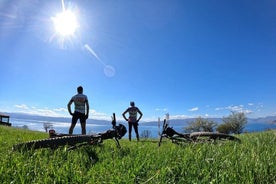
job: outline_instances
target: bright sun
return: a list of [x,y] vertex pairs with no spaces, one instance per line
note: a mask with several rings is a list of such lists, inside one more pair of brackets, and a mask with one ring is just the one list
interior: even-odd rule
[[66,10],[58,14],[54,17],[52,18],[54,26],[56,32],[62,36],[72,36],[75,32],[79,26],[76,16],[72,11]]

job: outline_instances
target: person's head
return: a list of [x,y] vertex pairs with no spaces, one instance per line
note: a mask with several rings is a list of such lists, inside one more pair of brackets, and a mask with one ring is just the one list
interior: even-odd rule
[[83,88],[84,87],[80,86],[77,88],[77,92],[80,94],[84,93],[83,92]]
[[134,107],[135,105],[134,101],[131,101],[130,104],[130,106]]

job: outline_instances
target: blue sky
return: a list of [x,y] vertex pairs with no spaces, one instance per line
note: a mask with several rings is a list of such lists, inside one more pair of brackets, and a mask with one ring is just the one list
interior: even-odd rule
[[22,112],[34,114],[53,116],[69,116],[66,107],[69,100],[76,92],[76,88],[81,84],[84,88],[84,93],[88,96],[91,108],[90,118],[99,119],[109,119],[113,111],[121,118],[121,114],[129,105],[129,101],[134,101],[144,114],[143,121],[155,120],[159,117],[163,118],[166,113],[170,113],[170,118],[203,117],[220,117],[227,116],[233,111],[245,112],[248,117],[259,117],[276,115],[276,83],[275,79],[276,63],[276,2],[272,0],[227,0],[223,1],[217,0],[132,0],[81,0],[64,0],[64,9],[74,12],[79,25],[73,35],[61,36],[56,32],[53,20],[59,12],[63,11],[62,1],[54,0],[31,0],[27,1],[13,0],[1,0],[0,5],[0,61],[1,65],[0,112]]

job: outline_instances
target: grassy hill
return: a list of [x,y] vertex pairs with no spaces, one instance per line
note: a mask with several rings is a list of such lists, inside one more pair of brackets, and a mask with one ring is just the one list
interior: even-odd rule
[[121,149],[116,148],[113,140],[104,141],[103,146],[88,146],[69,151],[65,147],[55,150],[47,149],[43,149],[32,151],[12,151],[12,145],[20,142],[49,137],[44,133],[18,129],[0,126],[0,183],[111,183],[186,183],[276,183],[276,131],[270,131],[257,133],[238,135],[242,142],[241,144],[233,142],[218,144],[187,144],[183,146],[176,145],[167,140],[162,143],[161,147],[158,147],[158,140],[146,140],[138,142],[136,141],[121,140]]

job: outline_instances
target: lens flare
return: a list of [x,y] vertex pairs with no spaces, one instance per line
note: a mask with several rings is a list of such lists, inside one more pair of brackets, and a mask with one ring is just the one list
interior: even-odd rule
[[114,67],[110,65],[106,65],[98,56],[92,48],[87,44],[85,44],[84,47],[87,51],[99,61],[104,67],[104,72],[105,76],[109,77],[113,77],[115,75],[116,71]]
[[104,74],[108,77],[113,77],[115,74],[115,68],[114,67],[110,65],[106,65],[104,68]]

